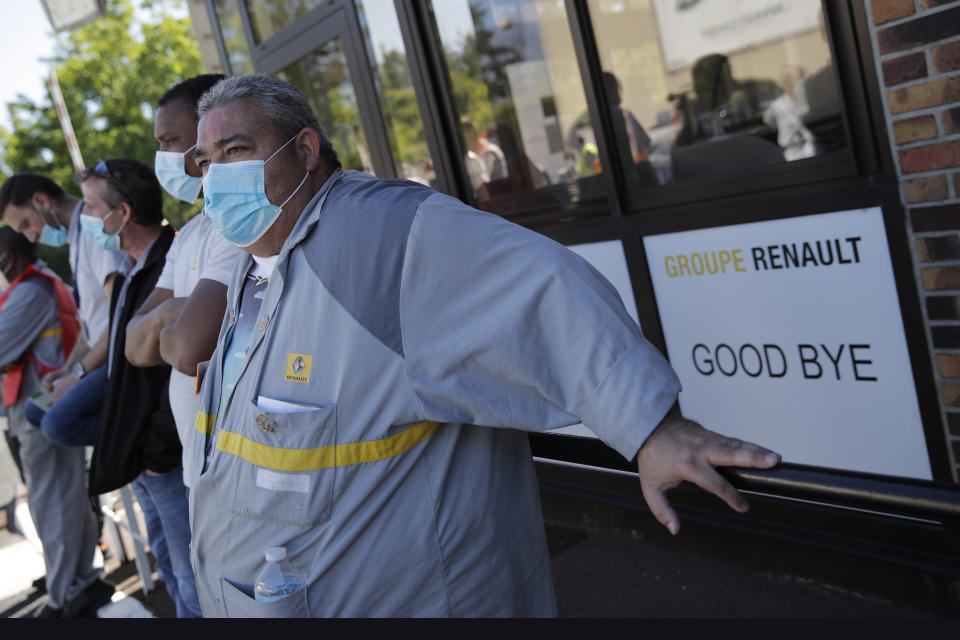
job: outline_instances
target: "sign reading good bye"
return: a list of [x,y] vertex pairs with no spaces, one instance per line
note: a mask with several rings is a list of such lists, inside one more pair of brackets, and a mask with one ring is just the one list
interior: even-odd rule
[[716,431],[755,442],[781,452],[785,461],[859,471],[927,479],[932,478],[881,211],[873,208],[645,237],[644,242],[670,361],[684,386],[679,401],[685,415]]

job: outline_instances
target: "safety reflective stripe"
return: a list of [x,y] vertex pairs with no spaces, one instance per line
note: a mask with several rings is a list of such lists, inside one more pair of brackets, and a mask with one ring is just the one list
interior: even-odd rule
[[213,431],[216,420],[216,414],[208,414],[198,410],[195,420],[195,429],[203,435],[210,435]]
[[52,328],[41,332],[38,336],[38,338],[45,338],[58,336],[62,335],[62,328],[56,327],[57,328]]
[[216,447],[223,452],[237,456],[260,467],[281,471],[309,471],[350,465],[386,459],[404,453],[433,435],[440,424],[436,422],[424,421],[385,439],[307,449],[291,449],[268,446],[254,441],[237,433],[221,429],[217,438]]

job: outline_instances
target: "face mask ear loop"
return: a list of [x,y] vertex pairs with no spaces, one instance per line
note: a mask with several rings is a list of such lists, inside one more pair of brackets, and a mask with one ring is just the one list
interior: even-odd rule
[[296,138],[296,135],[295,135],[283,145],[279,148],[269,157],[264,161],[264,165],[267,163],[276,155]]
[[305,182],[309,176],[309,172],[306,172],[301,182],[298,186],[291,194],[279,207],[282,211],[283,207],[293,198]]
[[[119,229],[113,234],[107,234],[110,235],[115,235],[119,237],[119,235],[127,225],[130,219],[123,223]],[[101,220],[104,222],[118,209],[120,205],[118,205],[115,207]]]
[[[52,212],[48,214],[55,224],[55,229],[59,230],[63,228],[63,226],[57,218]],[[46,225],[47,223],[45,219],[43,214],[41,214],[39,208],[31,200],[31,205],[40,218],[42,222]]]

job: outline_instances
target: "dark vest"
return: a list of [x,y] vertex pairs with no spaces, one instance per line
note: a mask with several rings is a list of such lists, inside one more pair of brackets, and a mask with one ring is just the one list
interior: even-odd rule
[[[176,234],[170,226],[165,225],[149,251],[143,268],[132,277],[119,317],[113,356],[101,411],[97,438],[90,469],[89,494],[93,496],[123,487],[145,470],[163,473],[181,467],[182,449],[169,403],[168,386],[171,369],[169,365],[136,367],[124,357],[126,325],[154,289],[165,264],[165,256]],[[112,330],[115,312],[124,278],[119,276],[115,280],[111,297],[110,313]]]

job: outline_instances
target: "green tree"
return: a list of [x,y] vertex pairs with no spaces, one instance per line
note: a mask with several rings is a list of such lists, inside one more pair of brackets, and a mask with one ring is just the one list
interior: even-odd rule
[[[171,85],[203,72],[198,50],[190,26],[185,0],[108,0],[106,15],[66,35],[59,35],[50,64],[56,71],[62,94],[85,162],[89,165],[99,159],[119,157],[134,158],[152,167],[157,146],[153,138],[153,119],[157,100]],[[15,172],[29,171],[46,175],[75,195],[81,194],[73,179],[74,171],[48,87],[44,100],[36,103],[22,95],[8,106],[12,127],[9,132],[0,132],[0,180]],[[179,227],[201,208],[172,198],[164,193],[164,215],[173,226]]]
[[382,62],[379,66],[379,97],[395,161],[408,169],[421,166],[428,153],[423,123],[405,54],[399,50],[391,50],[382,52]]
[[313,110],[332,143],[344,168],[361,170],[370,168],[369,158],[365,161],[359,149],[367,147],[363,141],[357,106],[346,58],[339,39],[334,39],[323,43],[307,55],[280,71],[277,75],[297,87],[307,98]]
[[446,60],[455,107],[461,117],[471,120],[479,133],[496,124],[516,127],[516,118],[510,85],[506,72],[507,66],[524,61],[523,53],[516,47],[494,44],[496,35],[487,11],[478,3],[471,2],[470,9],[474,30],[465,37],[459,51],[446,49]]

